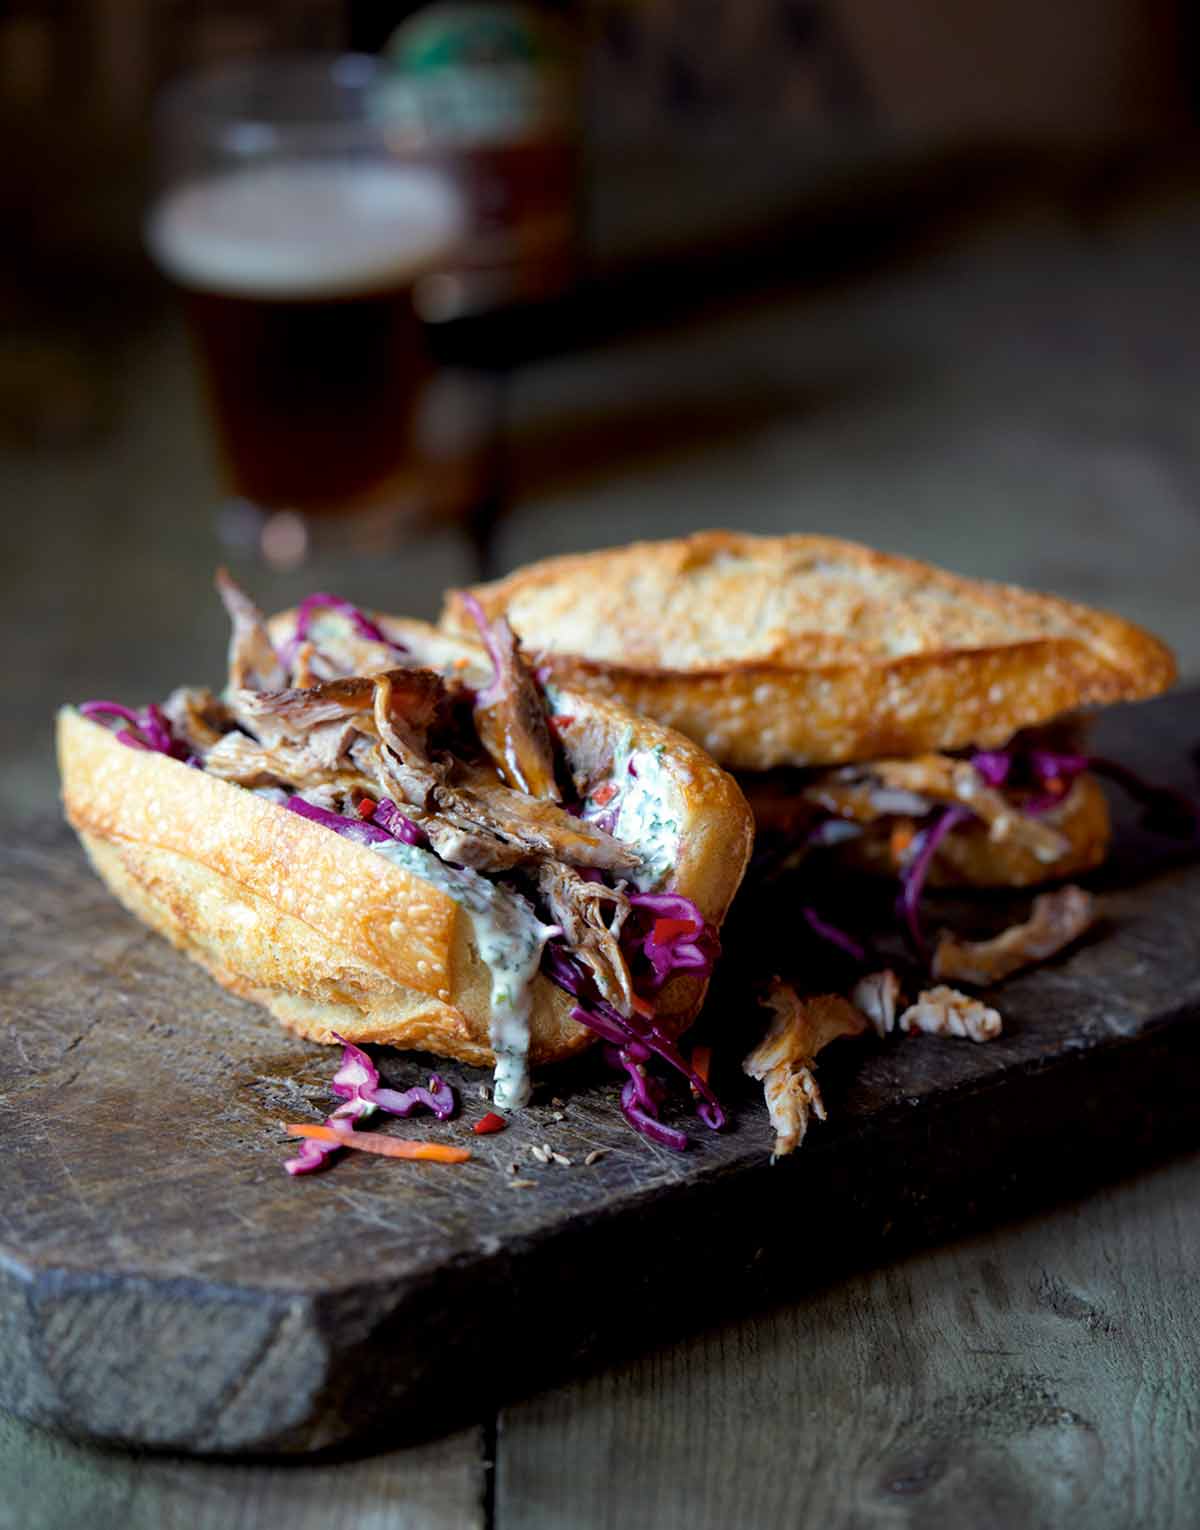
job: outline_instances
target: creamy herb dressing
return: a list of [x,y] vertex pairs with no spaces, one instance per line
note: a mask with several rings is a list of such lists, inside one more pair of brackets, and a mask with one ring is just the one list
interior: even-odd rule
[[528,1101],[531,1090],[528,1067],[533,980],[539,968],[543,946],[556,928],[542,924],[527,900],[469,869],[453,870],[429,850],[397,842],[370,846],[393,863],[441,889],[469,915],[479,954],[491,972],[491,1006],[490,1039],[496,1056],[493,1095],[497,1107],[516,1110]]
[[631,730],[626,730],[614,753],[612,780],[618,789],[616,796],[604,807],[589,801],[582,816],[593,821],[608,816],[614,836],[637,852],[641,864],[627,877],[639,891],[651,891],[661,886],[676,863],[681,835],[680,824],[669,805],[674,792],[661,762],[665,747],[660,744],[651,749],[631,750]]

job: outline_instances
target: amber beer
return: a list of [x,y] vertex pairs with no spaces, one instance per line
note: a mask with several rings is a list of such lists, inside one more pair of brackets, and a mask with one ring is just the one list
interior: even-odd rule
[[406,501],[415,492],[413,417],[430,365],[413,301],[414,284],[446,257],[460,233],[460,206],[449,179],[432,169],[374,159],[276,160],[172,187],[151,214],[148,243],[161,265],[183,290],[229,486],[234,494],[264,511],[291,510],[322,517]]

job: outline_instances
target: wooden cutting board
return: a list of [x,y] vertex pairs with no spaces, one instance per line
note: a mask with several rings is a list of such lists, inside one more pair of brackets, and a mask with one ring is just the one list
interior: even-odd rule
[[[61,825],[11,827],[0,851],[0,1018],[7,1062],[0,1097],[0,1404],[81,1437],[202,1452],[308,1451],[375,1432],[389,1438],[437,1429],[600,1355],[717,1320],[747,1301],[793,1294],[855,1261],[879,1261],[910,1242],[1033,1204],[1194,1137],[1200,1060],[1200,869],[1189,852],[1142,832],[1125,812],[1113,861],[1095,884],[1104,896],[1104,924],[1076,951],[1003,987],[1004,1037],[986,1046],[920,1037],[835,1047],[819,1070],[829,1116],[793,1158],[772,1167],[766,1112],[735,1066],[757,1022],[752,1002],[727,985],[709,1026],[731,1039],[714,1080],[732,1105],[733,1129],[717,1137],[700,1129],[683,1157],[633,1137],[620,1119],[612,1080],[594,1059],[547,1077],[527,1111],[498,1136],[474,1137],[483,1072],[441,1064],[465,1102],[457,1122],[404,1128],[469,1143],[475,1157],[459,1168],[350,1155],[327,1173],[293,1180],[280,1167],[290,1150],[277,1123],[324,1112],[336,1054],[288,1037],[262,1012],[230,997],[112,902]],[[1200,706],[1187,695],[1102,719],[1097,749],[1193,791]],[[402,1088],[428,1072],[428,1060],[388,1052],[380,1058],[387,1081]],[[776,968],[789,911],[775,904],[775,928],[750,957]],[[535,1163],[529,1149],[548,1142],[572,1165]]]

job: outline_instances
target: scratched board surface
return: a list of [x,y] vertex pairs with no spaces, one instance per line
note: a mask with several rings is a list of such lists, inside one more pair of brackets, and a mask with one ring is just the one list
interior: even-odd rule
[[[757,1023],[752,998],[727,979],[705,1018],[734,1125],[720,1136],[695,1128],[691,1150],[679,1156],[632,1135],[619,1116],[613,1079],[594,1058],[544,1077],[529,1109],[496,1136],[474,1136],[485,1072],[439,1063],[464,1102],[454,1123],[405,1122],[403,1132],[469,1144],[473,1159],[457,1167],[349,1155],[323,1175],[289,1179],[281,1120],[316,1119],[327,1110],[335,1053],[288,1037],[265,1013],[228,995],[114,904],[60,823],[11,831],[0,849],[0,1015],[7,1063],[0,1095],[0,1403],[38,1422],[99,1439],[208,1452],[311,1450],[377,1431],[434,1430],[483,1398],[509,1395],[603,1353],[828,1277],[843,1257],[877,1261],[902,1243],[1044,1195],[1058,1165],[1126,1167],[1141,1147],[1185,1133],[1200,1069],[1200,867],[1189,852],[1146,833],[1123,811],[1113,860],[1094,883],[1103,898],[1103,924],[1075,952],[1003,986],[1004,1036],[985,1046],[920,1037],[841,1047],[819,1069],[829,1116],[794,1158],[771,1167],[764,1107],[736,1068]],[[1197,697],[1186,695],[1100,720],[1097,747],[1182,788],[1196,788]],[[779,902],[758,943],[743,918],[738,975],[779,966]],[[425,1078],[431,1060],[384,1051],[382,1072],[398,1088]],[[548,1143],[571,1163],[537,1163],[530,1149]]]

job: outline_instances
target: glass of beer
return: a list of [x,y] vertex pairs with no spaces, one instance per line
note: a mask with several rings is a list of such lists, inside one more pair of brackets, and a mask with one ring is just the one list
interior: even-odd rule
[[444,264],[464,234],[462,201],[449,170],[397,153],[377,107],[377,62],[366,55],[309,56],[264,58],[176,84],[164,97],[157,116],[162,184],[147,221],[147,242],[156,261],[182,290],[215,430],[224,477],[236,508],[233,521],[282,561],[299,561],[309,538],[323,527],[344,535],[355,525],[375,527],[429,507],[416,423],[432,367],[413,295],[418,282]]

